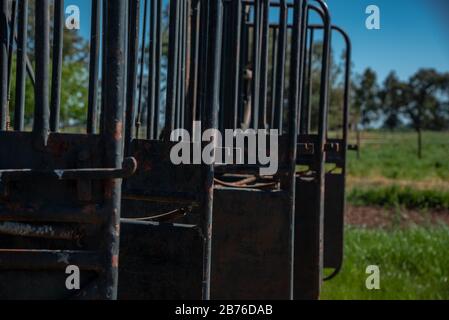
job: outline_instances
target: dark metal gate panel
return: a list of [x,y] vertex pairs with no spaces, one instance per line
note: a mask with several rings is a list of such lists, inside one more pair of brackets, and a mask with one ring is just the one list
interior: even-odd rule
[[345,201],[345,177],[341,174],[326,174],[325,195],[324,231],[324,268],[340,269],[343,262],[343,245],[344,223]]
[[[20,1],[19,12],[17,73],[17,84],[14,128],[17,132],[9,132],[10,109],[5,100],[4,84],[10,86],[10,72],[0,91],[1,110],[0,161],[0,299],[115,299],[117,295],[118,253],[121,188],[121,179],[134,173],[136,162],[128,158],[123,164],[122,141],[124,88],[121,84],[125,68],[124,46],[125,42],[125,20],[126,4],[124,0],[105,2],[103,19],[105,23],[103,68],[106,75],[103,82],[103,103],[106,107],[101,116],[102,129],[100,135],[59,134],[60,95],[62,67],[62,49],[63,7],[58,0],[54,7],[53,66],[50,77],[50,1],[40,0],[35,4],[35,76],[26,54],[26,38],[28,7],[26,1]],[[1,38],[2,46],[5,34],[10,34],[8,66],[0,56],[0,74],[12,69],[12,60],[16,3],[12,7],[12,13],[8,14],[7,1],[0,1],[2,29]],[[32,132],[24,132],[25,68],[35,88],[33,128]],[[81,290],[71,290],[66,287],[67,266],[76,266],[80,269]],[[98,85],[93,82],[89,87],[90,93]]]
[[313,300],[319,298],[321,283],[323,245],[322,234],[322,227],[320,209],[320,205],[317,204],[320,200],[319,184],[314,180],[308,180],[298,177],[296,180],[296,198],[295,209],[296,213],[295,218],[295,241],[294,245],[295,251],[294,271],[295,269],[294,286],[294,298],[300,300]]
[[200,231],[197,227],[189,225],[177,225],[146,222],[138,222],[124,219],[121,225],[120,263],[119,272],[119,299],[168,300],[176,299],[189,300],[202,298],[202,282],[203,272],[202,268],[203,242]]
[[201,171],[201,165],[176,165],[171,162],[170,157],[170,152],[175,143],[173,142],[142,140],[133,140],[130,153],[137,161],[139,165],[135,175],[126,180],[124,187],[124,198],[128,200],[124,213],[133,216],[132,200],[141,200],[167,202],[176,202],[176,200],[182,201],[186,203],[199,203],[201,198],[203,188],[199,182],[202,180]]
[[291,240],[288,196],[286,192],[273,192],[237,189],[216,189],[214,193],[214,222],[211,291],[211,298],[219,299],[290,299],[290,275],[288,271],[290,260],[290,244]]

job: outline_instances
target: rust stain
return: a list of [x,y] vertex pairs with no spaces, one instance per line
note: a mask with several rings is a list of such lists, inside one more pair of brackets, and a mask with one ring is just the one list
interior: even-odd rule
[[123,123],[121,121],[117,121],[116,123],[114,135],[114,139],[117,141],[120,141],[122,138],[123,127]]
[[118,255],[113,255],[112,258],[112,267],[114,268],[118,268],[119,263],[119,259]]

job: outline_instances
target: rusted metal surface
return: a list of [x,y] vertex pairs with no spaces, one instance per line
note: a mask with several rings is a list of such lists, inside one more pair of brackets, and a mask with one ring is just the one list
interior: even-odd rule
[[291,277],[288,271],[291,255],[288,249],[291,241],[288,193],[281,191],[276,192],[245,189],[224,188],[215,190],[214,199],[214,232],[213,237],[211,295],[211,299],[247,299],[251,300],[278,299],[289,299]]
[[[331,37],[331,20],[329,11],[326,4],[320,0],[314,1],[317,6],[307,3],[307,13],[312,10],[318,13],[322,18],[324,27],[322,62],[320,86],[319,112],[317,125],[318,131],[317,135],[304,134],[299,136],[298,142],[303,143],[312,138],[315,150],[314,154],[303,159],[302,155],[298,155],[298,163],[305,161],[309,168],[306,176],[301,171],[296,178],[297,192],[296,201],[295,246],[294,299],[318,299],[321,289],[323,266],[323,236],[324,214],[325,176],[325,154],[326,147],[329,80],[329,72]],[[306,37],[302,37],[304,45]],[[305,53],[301,56],[305,59]],[[307,108],[306,104],[301,107]],[[307,24],[303,27],[306,29]]]
[[122,223],[121,230],[122,234],[121,239],[119,281],[119,299],[158,300],[185,299],[183,300],[202,299],[202,290],[203,268],[202,262],[203,252],[203,238],[199,228],[192,225],[163,224],[150,222],[146,222],[124,219]]
[[[0,88],[2,129],[0,136],[0,281],[9,287],[0,291],[0,298],[153,299],[315,299],[319,297],[323,268],[340,269],[342,260],[344,199],[349,95],[350,49],[346,61],[343,139],[327,139],[327,126],[331,32],[330,14],[323,0],[268,1],[240,0],[93,1],[89,79],[89,92],[86,134],[57,134],[59,125],[62,39],[62,1],[56,1],[52,76],[50,80],[50,30],[49,1],[43,0],[36,4],[36,102],[33,133],[24,132],[24,95],[25,73],[34,74],[26,53],[27,1],[20,1],[18,8],[18,36],[17,77],[14,132],[6,131],[8,89]],[[175,143],[170,140],[171,131],[178,128],[186,129],[197,140],[206,129],[278,129],[278,172],[270,176],[259,175],[263,164],[173,164],[169,155]],[[314,29],[324,29],[318,124],[318,133],[311,134],[311,49]],[[7,78],[9,38],[7,2],[0,0],[1,14],[0,73]],[[79,264],[83,272],[82,290],[73,294],[64,289],[64,269],[67,263]],[[309,11],[316,11],[323,19],[323,26],[308,25]],[[100,40],[102,44],[101,103],[97,98],[99,89]],[[325,163],[333,163],[339,170],[325,173]],[[202,121],[201,132],[194,132],[193,121]],[[168,50],[164,50],[164,30],[168,31]],[[241,156],[247,161],[250,155],[246,149]],[[167,5],[168,20],[162,15]],[[28,281],[31,289],[22,292]]]
[[[50,75],[49,71],[50,53],[50,1],[43,0],[36,2],[36,40],[35,44],[36,76],[35,106],[32,132],[23,132],[24,72],[26,61],[26,52],[21,52],[17,61],[21,75],[18,80],[19,88],[16,92],[20,105],[16,106],[16,132],[0,131],[0,280],[1,284],[0,299],[47,299],[80,298],[115,299],[117,294],[118,248],[121,195],[120,179],[134,174],[137,165],[134,159],[124,160],[122,152],[122,138],[125,50],[125,1],[121,0],[108,3],[104,11],[105,20],[110,21],[105,32],[107,78],[103,84],[105,103],[109,106],[102,116],[104,123],[102,135],[50,133],[57,131],[60,108],[60,90],[62,59],[62,0],[56,3],[52,86],[50,107]],[[82,287],[78,292],[67,290],[65,268],[70,265],[76,265],[81,271]],[[27,3],[21,1],[19,8],[19,47],[27,40],[20,22],[25,25],[28,13]]]

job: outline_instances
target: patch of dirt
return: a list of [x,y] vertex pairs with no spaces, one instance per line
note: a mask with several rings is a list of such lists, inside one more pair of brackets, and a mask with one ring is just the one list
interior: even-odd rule
[[407,227],[413,225],[423,225],[443,223],[449,225],[449,211],[430,211],[422,212],[424,211],[404,210],[387,209],[380,207],[370,207],[364,206],[360,207],[352,206],[348,206],[346,211],[345,222],[350,225],[368,228],[388,228],[400,226],[401,227]]

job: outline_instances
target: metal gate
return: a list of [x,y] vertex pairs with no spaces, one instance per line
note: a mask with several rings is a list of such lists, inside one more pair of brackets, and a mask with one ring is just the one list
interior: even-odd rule
[[[150,54],[149,60],[155,64],[148,83],[147,123],[145,140],[140,136],[143,107],[140,99],[135,103],[135,91],[137,68],[138,32],[133,31],[139,26],[139,10],[135,6],[139,1],[133,1],[130,16],[132,30],[129,51],[128,88],[126,153],[135,157],[138,163],[137,173],[125,181],[123,194],[125,218],[122,222],[121,262],[119,296],[123,298],[160,299],[210,299],[211,250],[214,166],[193,160],[195,164],[174,164],[170,158],[170,153],[175,144],[170,138],[174,129],[185,128],[191,136],[199,136],[208,129],[217,128],[221,31],[221,3],[217,1],[192,1],[170,0],[169,7],[166,104],[160,104],[159,75],[162,56],[161,47],[162,1],[151,1],[151,20],[144,13],[143,26],[149,21],[152,27]],[[198,143],[187,142],[188,148],[201,148],[200,137]],[[201,120],[202,128],[193,129],[193,120]],[[160,113],[165,114],[165,120],[161,129],[159,117]],[[171,222],[183,217],[177,224],[163,222]],[[143,1],[145,13],[148,1]],[[142,87],[142,67],[139,81]]]
[[[27,23],[29,12],[28,1],[13,1],[12,12],[8,12],[8,1],[2,0],[0,4],[1,34],[0,62],[1,90],[0,175],[1,179],[0,214],[0,299],[63,299],[70,298],[93,299],[114,299],[117,295],[117,285],[121,191],[121,179],[132,174],[137,166],[134,159],[123,160],[122,151],[124,50],[125,30],[124,22],[125,0],[107,2],[104,15],[105,25],[104,35],[105,54],[103,64],[104,73],[102,87],[103,94],[101,119],[102,127],[99,134],[59,134],[60,95],[62,64],[62,44],[63,12],[62,1],[55,1],[53,30],[52,59],[53,68],[50,73],[50,4],[48,0],[35,1],[35,71],[31,69],[27,51]],[[24,129],[25,82],[26,72],[31,75],[35,90],[33,126],[31,133]],[[9,111],[9,97],[16,14],[18,18],[16,91],[14,112]],[[81,275],[81,290],[71,291],[66,285],[66,269],[69,265],[79,268]],[[97,84],[97,80],[89,86],[91,96],[96,92]],[[9,114],[14,114],[13,129],[9,127]],[[88,109],[91,114],[96,112],[95,105],[91,104]],[[90,74],[94,79],[98,79],[97,74]]]

